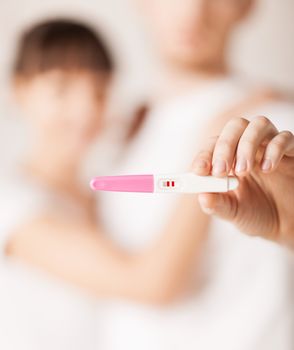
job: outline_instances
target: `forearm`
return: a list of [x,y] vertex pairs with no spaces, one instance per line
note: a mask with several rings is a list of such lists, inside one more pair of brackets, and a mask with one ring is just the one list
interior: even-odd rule
[[137,254],[131,254],[116,246],[94,227],[83,224],[57,220],[46,217],[40,218],[28,223],[14,233],[7,248],[7,254],[35,266],[64,281],[77,286],[98,297],[120,297],[150,303],[164,303],[170,300],[176,293],[189,269],[192,265],[192,260],[198,256],[201,245],[206,224],[202,212],[197,218],[195,199],[191,195],[180,203],[172,220],[160,237],[153,245]]

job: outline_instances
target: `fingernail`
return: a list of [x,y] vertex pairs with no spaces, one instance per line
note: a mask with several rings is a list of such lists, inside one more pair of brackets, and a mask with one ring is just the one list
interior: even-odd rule
[[214,209],[210,208],[205,205],[207,205],[206,201],[199,196],[199,203],[203,212],[206,214],[210,215],[214,213]]
[[243,158],[239,158],[241,159],[238,159],[235,167],[235,171],[238,173],[239,173],[243,172],[247,170],[247,161]]
[[218,175],[220,175],[224,173],[225,171],[226,173],[226,164],[224,160],[218,159],[214,162],[213,167],[213,174]]
[[202,169],[206,169],[208,166],[208,162],[204,160],[200,159],[202,160],[198,160],[196,163],[196,167]]
[[201,207],[203,212],[208,215],[210,215],[214,214],[214,210],[212,208],[202,207]]
[[265,159],[262,163],[261,167],[263,171],[267,171],[271,170],[272,166],[272,164],[271,160],[267,159]]

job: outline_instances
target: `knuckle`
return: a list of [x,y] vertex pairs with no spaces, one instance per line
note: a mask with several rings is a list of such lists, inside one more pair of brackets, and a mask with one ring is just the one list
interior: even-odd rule
[[248,126],[249,122],[246,118],[242,117],[238,118],[237,117],[238,123],[238,124],[245,127]]
[[271,122],[267,117],[263,116],[259,116],[255,118],[254,118],[252,122],[255,123],[261,127],[267,127],[270,123],[271,125]]
[[245,129],[249,123],[250,122],[246,119],[242,117],[237,117],[239,118],[234,118],[229,121],[228,124],[229,126],[234,128],[235,127],[239,128],[240,127],[244,127]]
[[287,130],[285,131],[280,132],[280,136],[284,138],[285,141],[289,141],[293,139],[291,138],[294,138],[293,133],[290,131]]

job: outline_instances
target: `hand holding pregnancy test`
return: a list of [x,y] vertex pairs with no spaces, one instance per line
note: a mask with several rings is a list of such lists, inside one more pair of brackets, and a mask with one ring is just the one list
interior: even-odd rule
[[[102,191],[179,193],[199,193],[199,201],[204,213],[213,214],[233,223],[243,232],[273,240],[286,243],[294,247],[294,135],[288,131],[279,132],[273,124],[266,117],[258,117],[250,122],[244,118],[233,119],[226,124],[218,137],[208,139],[207,144],[202,146],[202,151],[197,156],[193,166],[194,172],[183,174],[157,175],[135,175],[111,177],[96,177],[90,182],[93,190]],[[230,172],[237,174],[239,178],[228,176]]]
[[[250,234],[285,243],[294,247],[294,135],[289,131],[279,132],[269,119],[264,117],[257,117],[250,122],[244,118],[233,119],[226,124],[218,137],[208,139],[206,144],[202,145],[202,151],[197,156],[193,167],[196,174],[204,176],[212,174],[221,178],[226,177],[230,171],[238,175],[239,185],[236,191],[225,193],[203,193],[199,195],[199,201],[204,213],[215,215],[230,221],[242,231]],[[289,125],[293,125],[293,121],[289,119]]]

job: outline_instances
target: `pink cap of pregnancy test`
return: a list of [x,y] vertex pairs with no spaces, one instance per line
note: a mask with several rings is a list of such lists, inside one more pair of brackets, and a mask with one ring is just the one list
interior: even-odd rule
[[124,176],[106,176],[96,177],[92,179],[90,184],[91,188],[95,191],[104,191],[127,192],[141,192],[150,193],[154,192],[154,175],[126,175]]

